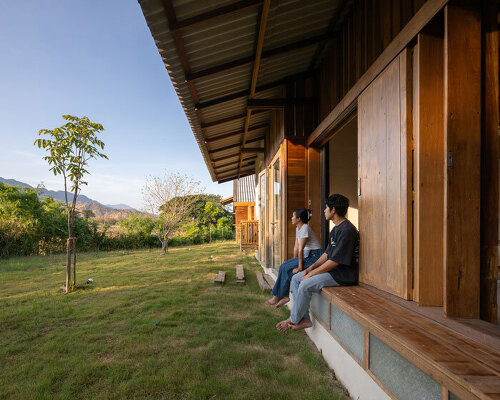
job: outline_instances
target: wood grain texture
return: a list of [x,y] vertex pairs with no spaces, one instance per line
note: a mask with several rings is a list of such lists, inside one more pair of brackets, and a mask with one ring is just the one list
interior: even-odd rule
[[415,235],[419,237],[415,242],[415,299],[421,306],[443,306],[443,269],[444,179],[445,160],[444,145],[444,110],[443,97],[444,93],[443,56],[443,38],[424,34],[419,34],[416,49],[416,80],[413,84],[417,94],[414,111],[416,145],[415,170]]
[[291,222],[291,217],[294,210],[300,208],[307,208],[306,189],[306,150],[303,144],[293,144],[290,140],[286,140],[287,144],[286,149],[287,154],[285,170],[286,178],[286,211],[283,217],[286,221],[286,252],[285,259],[293,258],[293,250],[295,242],[296,228]]
[[482,133],[481,146],[482,150],[481,163],[481,248],[480,271],[481,288],[480,311],[481,319],[497,324],[497,318],[498,240],[498,222],[499,186],[498,163],[499,150],[498,135],[499,114],[498,45],[497,11],[495,1],[485,1],[482,12],[484,24],[482,28],[483,53],[482,58],[482,102],[483,106],[482,113]]
[[[378,37],[380,29],[372,33],[371,27],[376,23],[365,12],[364,25],[368,32],[363,37],[366,41],[367,67],[362,76],[349,88],[348,92],[342,95],[331,107],[331,111],[326,115],[324,108],[320,115],[321,123],[308,135],[307,146],[318,145],[322,138],[335,128],[337,124],[343,122],[339,117],[356,102],[358,97],[373,81],[401,52],[416,36],[443,8],[449,0],[427,0],[414,16],[411,2],[401,2],[400,6],[401,18],[401,29],[382,52],[382,40]],[[332,64],[331,58],[339,58],[335,53],[339,46],[334,45],[332,52],[320,66],[319,83],[320,87],[332,85],[341,79],[343,72],[329,69]],[[366,0],[366,7],[372,7],[372,0]],[[361,30],[356,27],[357,32]],[[378,47],[379,52],[375,51]],[[377,11],[379,6],[377,2]]]
[[446,152],[453,155],[453,164],[445,169],[446,188],[445,193],[445,237],[444,255],[445,275],[444,310],[447,317],[478,318],[480,314],[480,179],[481,131],[481,25],[479,12],[464,9],[448,5],[445,9],[445,41],[444,53],[445,91],[445,134]]
[[407,258],[403,251],[403,243],[409,238],[401,233],[407,230],[402,217],[406,212],[406,196],[402,196],[407,187],[401,183],[401,174],[407,174],[406,163],[401,163],[401,105],[400,74],[405,73],[400,67],[400,59],[396,58],[387,68],[363,93],[358,100],[358,173],[361,180],[361,195],[358,199],[359,211],[360,253],[360,281],[402,297],[407,296],[406,284],[407,280]]
[[321,243],[321,221],[323,217],[321,190],[321,174],[320,155],[320,151],[314,148],[306,148],[307,166],[307,188],[306,190],[307,208],[311,209],[312,215],[309,225],[312,229]]

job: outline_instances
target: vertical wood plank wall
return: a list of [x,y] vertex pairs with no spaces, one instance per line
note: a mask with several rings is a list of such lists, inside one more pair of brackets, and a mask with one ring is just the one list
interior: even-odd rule
[[407,207],[401,192],[406,192],[406,186],[402,184],[401,175],[406,173],[406,158],[401,157],[402,140],[402,125],[400,109],[407,106],[406,97],[402,98],[401,77],[405,72],[401,67],[401,59],[406,60],[407,52],[405,51],[392,62],[386,69],[362,94],[358,100],[358,173],[361,178],[361,195],[358,200],[359,210],[360,240],[360,281],[402,297],[407,297],[408,262],[403,243],[409,239],[401,234],[404,225]]
[[415,212],[414,216],[415,232],[414,250],[415,254],[414,300],[423,306],[443,306],[443,234],[444,212],[444,170],[445,166],[444,147],[444,110],[443,97],[444,93],[443,56],[443,39],[439,32],[435,35],[429,34],[419,34],[414,59],[415,80],[413,86],[415,101],[413,112],[414,124],[414,133],[416,140],[415,165]]
[[308,148],[306,151],[306,164],[307,168],[306,179],[306,192],[307,208],[311,209],[312,215],[309,225],[313,230],[319,241],[320,240],[321,234],[321,221],[323,217],[321,190],[321,175],[320,152],[318,149],[312,148]]
[[332,42],[331,49],[317,69],[317,75],[319,94],[319,121],[323,120],[328,114],[340,101],[368,68],[389,44],[425,2],[425,0],[410,0],[406,1],[396,0],[355,0],[351,13],[344,18],[336,35]]
[[480,263],[481,293],[481,307],[480,314],[481,318],[492,323],[497,323],[498,237],[498,214],[499,210],[498,201],[499,186],[498,163],[499,150],[498,135],[499,116],[498,45],[497,11],[495,1],[484,2],[482,36],[483,44],[482,67],[482,95],[483,105],[482,114],[483,118],[482,122],[481,189],[481,257]]
[[445,6],[445,45],[444,49],[445,93],[445,127],[446,153],[452,157],[445,170],[446,187],[445,192],[445,240],[444,253],[445,276],[444,310],[447,317],[480,318],[480,214],[481,111],[481,25],[479,12],[452,6]]
[[293,251],[295,240],[295,227],[291,222],[291,215],[294,210],[300,208],[307,208],[306,191],[306,150],[304,144],[294,144],[291,140],[286,140],[287,144],[286,149],[287,153],[286,158],[286,164],[285,168],[287,177],[286,180],[286,205],[285,212],[283,216],[286,222],[287,242],[287,250],[285,258],[288,259],[293,258]]

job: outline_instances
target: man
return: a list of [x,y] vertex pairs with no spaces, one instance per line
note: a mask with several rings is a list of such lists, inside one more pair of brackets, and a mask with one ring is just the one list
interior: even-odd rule
[[328,246],[325,252],[318,260],[305,270],[293,276],[291,285],[294,298],[294,302],[289,319],[279,322],[276,326],[279,331],[294,330],[299,330],[311,327],[312,323],[308,311],[309,306],[313,293],[318,292],[324,287],[335,286],[354,285],[358,283],[358,266],[359,234],[355,226],[345,217],[350,202],[344,195],[334,194],[327,198],[324,212],[326,220],[330,220],[336,225],[330,233]]

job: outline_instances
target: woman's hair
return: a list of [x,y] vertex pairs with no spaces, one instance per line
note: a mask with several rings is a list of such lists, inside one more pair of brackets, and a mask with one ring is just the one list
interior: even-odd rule
[[311,219],[312,213],[310,209],[305,209],[302,208],[294,210],[294,211],[296,218],[300,218],[300,220],[304,223],[309,223],[307,222]]
[[340,194],[333,194],[326,199],[326,203],[330,210],[334,208],[339,216],[344,217],[346,214],[348,210],[349,204],[349,199],[344,196]]

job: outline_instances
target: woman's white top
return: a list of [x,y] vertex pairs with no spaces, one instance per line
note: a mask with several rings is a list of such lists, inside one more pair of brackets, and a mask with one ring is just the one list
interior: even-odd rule
[[321,247],[312,229],[309,225],[304,223],[300,229],[296,227],[296,239],[300,241],[303,237],[308,239],[304,248],[304,256],[307,257],[305,254],[307,250],[308,254],[310,250],[314,250],[321,249]]

